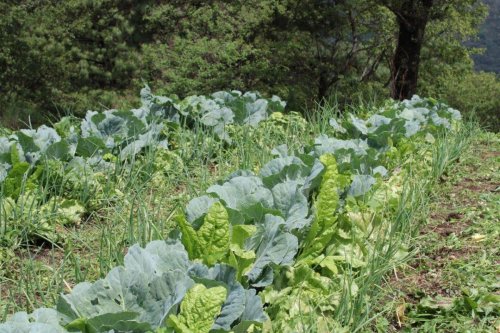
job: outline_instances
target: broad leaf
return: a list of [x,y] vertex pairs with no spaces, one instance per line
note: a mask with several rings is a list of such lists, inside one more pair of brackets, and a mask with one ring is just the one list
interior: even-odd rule
[[173,327],[176,332],[183,333],[193,332],[200,333],[208,333],[212,327],[221,310],[221,306],[226,298],[227,292],[225,287],[219,287],[207,288],[201,284],[196,284],[187,292],[186,296],[182,302],[180,307],[180,311],[179,315],[173,315],[169,316],[168,324]]
[[259,230],[253,237],[248,240],[246,245],[247,249],[255,250],[256,254],[256,259],[252,268],[247,274],[248,279],[254,284],[259,283],[261,275],[266,267],[271,264],[279,266],[285,266],[293,264],[293,260],[298,250],[298,240],[296,236],[284,230],[285,221],[282,218],[267,214],[265,218],[264,224],[260,226]]

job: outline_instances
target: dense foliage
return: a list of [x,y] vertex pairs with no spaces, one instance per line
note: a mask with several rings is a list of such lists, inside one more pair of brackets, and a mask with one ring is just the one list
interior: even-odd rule
[[484,0],[484,3],[488,5],[489,9],[489,14],[482,26],[481,26],[477,41],[470,43],[476,47],[484,48],[485,49],[483,54],[473,56],[475,67],[477,70],[500,73],[500,64],[498,60],[500,57],[500,3],[494,0]]
[[[303,0],[236,1],[86,0],[9,0],[0,2],[0,302],[0,333],[47,332],[132,332],[157,333],[330,332],[387,331],[389,325],[378,310],[380,283],[416,250],[410,240],[420,232],[431,190],[444,178],[447,165],[456,158],[476,132],[455,108],[474,114],[491,129],[500,130],[500,80],[494,73],[473,72],[475,49],[466,41],[475,37],[487,11],[481,0],[353,0],[331,1]],[[473,291],[470,285],[455,302],[473,314],[474,321],[487,326],[500,315],[500,298],[493,293]],[[399,100],[416,92],[438,99],[415,97],[400,101],[386,100],[389,95]],[[405,305],[395,311],[399,328],[404,317]],[[486,1],[494,18],[498,9],[494,1]],[[424,299],[425,313],[436,308]],[[139,103],[131,97],[142,87]]]
[[[135,91],[146,81],[163,95],[176,94],[182,98],[195,94],[206,94],[223,89],[256,90],[285,97],[291,109],[300,111],[325,98],[333,98],[345,105],[356,101],[361,96],[385,98],[390,93],[388,88],[397,29],[394,14],[386,6],[388,1],[373,0],[367,1],[353,0],[337,2],[325,1],[252,1],[240,2],[158,1],[152,0],[130,1],[102,0],[98,1],[74,0],[61,2],[24,0],[19,2],[5,1],[1,3],[0,34],[0,71],[1,111],[5,121],[31,109],[59,115],[74,111],[81,116],[86,110],[130,106]],[[485,9],[476,0],[456,0],[445,6],[437,6],[438,12],[427,26],[422,51],[419,94],[446,97],[440,92],[443,82],[456,82],[472,73],[471,54],[475,52],[461,43],[476,35],[478,26],[485,16]],[[487,109],[485,113],[493,114],[496,110]],[[472,95],[474,101],[482,96]]]
[[[427,149],[445,134],[460,128],[460,113],[444,104],[416,96],[411,100],[388,103],[363,115],[346,114],[342,119],[331,118],[329,128],[311,144],[305,142],[299,150],[291,151],[285,144],[274,148],[275,158],[257,170],[240,170],[208,188],[205,194],[194,198],[178,213],[177,226],[165,241],[154,241],[143,247],[136,245],[130,247],[123,266],[113,268],[105,278],[92,283],[84,282],[73,287],[71,293],[62,295],[54,309],[38,309],[31,314],[17,313],[0,326],[0,332],[112,332],[123,331],[146,332],[252,332],[261,329],[279,332],[295,331],[301,327],[304,313],[318,312],[320,316],[313,326],[320,330],[342,329],[349,322],[329,315],[339,306],[339,297],[348,290],[353,293],[362,286],[343,284],[341,272],[370,275],[375,273],[365,269],[380,251],[376,243],[387,240],[391,244],[386,233],[398,228],[399,219],[415,207],[405,199],[404,180],[410,172],[418,172],[419,177],[432,177],[432,150]],[[6,222],[15,206],[32,199],[29,188],[54,166],[61,165],[64,179],[75,163],[88,170],[89,178],[96,177],[95,189],[110,185],[98,180],[101,168],[118,168],[120,161],[139,161],[147,153],[149,145],[158,151],[158,171],[161,176],[166,162],[160,159],[168,149],[162,128],[173,128],[189,132],[191,127],[200,125],[208,141],[215,140],[231,146],[230,135],[238,135],[238,129],[258,127],[269,119],[281,119],[284,104],[279,98],[265,99],[256,93],[221,92],[208,96],[192,96],[180,101],[153,95],[146,87],[142,92],[142,107],[128,112],[112,110],[101,113],[89,112],[83,120],[66,118],[51,128],[44,126],[36,130],[20,130],[3,139],[3,177],[2,190],[5,195],[0,206],[2,220]],[[78,223],[80,211],[75,210],[76,199],[62,197],[51,201],[53,210],[69,209],[75,218],[63,223]],[[404,249],[384,247],[392,256],[404,255]],[[11,232],[9,222],[0,229]]]
[[[38,207],[37,214],[43,217],[40,225],[17,226],[25,232],[52,241],[56,240],[55,226],[76,222],[85,211],[98,209],[99,181],[106,180],[102,171],[116,169],[119,163],[134,162],[138,154],[148,149],[166,149],[175,144],[175,129],[183,126],[201,128],[223,142],[231,143],[230,130],[233,125],[244,125],[255,127],[274,112],[283,112],[286,103],[276,96],[269,99],[262,98],[259,93],[253,92],[242,93],[238,91],[214,93],[210,96],[190,96],[183,100],[174,100],[161,96],[154,96],[147,86],[141,92],[142,107],[126,111],[110,110],[102,112],[88,111],[84,120],[66,116],[52,128],[43,125],[36,129],[22,129],[0,137],[0,181],[2,198],[0,202],[0,244],[8,245],[16,242],[15,221],[19,221],[24,206]],[[42,196],[36,194],[36,184],[46,184],[56,188],[54,182],[61,184],[62,194]],[[92,193],[80,196],[89,187]],[[68,197],[67,190],[72,190],[72,196]],[[165,165],[157,165],[160,170]]]

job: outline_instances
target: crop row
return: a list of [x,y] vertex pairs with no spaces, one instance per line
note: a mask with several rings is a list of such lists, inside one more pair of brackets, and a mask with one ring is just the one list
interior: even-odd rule
[[[239,170],[206,190],[206,194],[192,199],[177,217],[177,227],[166,240],[154,241],[143,247],[134,244],[129,250],[123,267],[115,267],[105,278],[92,283],[80,283],[68,294],[61,295],[55,308],[17,313],[0,326],[0,332],[250,332],[263,329],[284,332],[298,330],[302,313],[321,312],[319,326],[336,327],[335,319],[327,317],[339,303],[343,292],[355,293],[362,286],[346,285],[341,273],[349,271],[353,274],[368,266],[375,255],[376,242],[387,237],[381,233],[390,229],[404,195],[403,186],[411,160],[421,153],[424,165],[427,158],[424,148],[459,125],[460,113],[434,100],[415,97],[409,101],[391,102],[363,117],[349,114],[341,119],[330,119],[330,126],[336,137],[321,135],[311,144],[292,152],[285,144],[274,149],[275,158],[256,171]],[[188,119],[198,119],[222,140],[230,142],[226,120],[253,126],[269,116],[268,111],[256,112],[249,105],[260,103],[284,107],[277,97],[267,101],[248,94],[216,93],[211,100],[201,97],[188,98],[189,109],[198,106],[194,112],[169,99],[152,95],[145,90],[143,96],[144,117],[135,109],[126,114],[146,120],[132,132],[121,129],[115,117],[123,117],[124,112],[89,113],[81,125],[81,133],[70,126],[67,147],[72,158],[88,153],[84,163],[108,163],[106,159],[127,159],[149,145],[165,142],[160,127],[171,121],[186,126],[197,126]],[[42,153],[30,160],[17,132],[17,144],[9,144],[12,167],[4,178],[4,192],[18,163],[30,163],[31,177],[36,174],[36,162],[43,156],[58,159],[62,155],[52,154],[48,147],[63,141],[57,139],[49,145],[36,144]],[[148,122],[148,116],[157,116],[158,109],[163,120]],[[99,149],[82,149],[91,139]],[[27,161],[13,161],[12,156],[24,156]],[[51,130],[32,132],[33,142],[38,142],[36,134]],[[222,101],[229,106],[207,107]],[[124,137],[135,137],[131,142]]]
[[[40,238],[53,242],[57,241],[56,228],[60,225],[71,225],[79,222],[85,214],[91,213],[103,206],[103,201],[109,201],[109,195],[118,180],[109,180],[109,174],[119,177],[120,169],[129,169],[147,151],[156,150],[159,169],[164,167],[164,160],[178,157],[168,152],[175,150],[176,140],[175,134],[185,129],[193,129],[201,131],[221,144],[230,145],[231,139],[227,131],[235,126],[256,126],[275,112],[284,111],[285,103],[275,96],[270,99],[262,98],[258,93],[250,92],[243,94],[237,91],[215,93],[210,96],[191,96],[181,100],[153,95],[148,86],[141,90],[141,108],[126,111],[110,110],[102,112],[88,111],[84,120],[66,116],[52,127],[42,126],[37,129],[23,129],[0,137],[0,192],[3,198],[0,202],[0,245],[11,246],[22,241],[16,230],[23,230],[27,239]],[[21,220],[36,220],[36,223],[17,224]],[[106,200],[94,194],[106,191]],[[43,195],[37,192],[43,187]],[[102,190],[103,184],[107,186],[106,190]]]

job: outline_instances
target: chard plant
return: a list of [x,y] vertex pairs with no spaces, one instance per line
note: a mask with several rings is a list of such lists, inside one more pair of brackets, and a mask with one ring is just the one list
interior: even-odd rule
[[[189,201],[184,209],[175,209],[176,224],[166,239],[130,246],[121,266],[112,268],[106,276],[93,283],[81,282],[60,296],[55,307],[16,313],[0,326],[0,332],[171,332],[340,331],[360,327],[368,320],[363,309],[369,299],[369,287],[408,252],[401,241],[404,230],[423,203],[426,186],[413,188],[405,180],[418,168],[417,176],[432,180],[451,159],[442,137],[460,128],[460,114],[442,103],[417,96],[408,101],[390,103],[365,115],[350,114],[329,120],[329,127],[314,140],[299,147],[279,145],[272,150],[273,159],[253,170],[237,170]],[[73,187],[82,186],[105,196],[114,191],[120,200],[129,200],[112,185],[123,179],[140,178],[144,181],[161,181],[165,161],[183,169],[188,161],[166,150],[196,125],[212,135],[198,142],[214,147],[213,153],[235,143],[233,138],[249,135],[246,128],[258,128],[272,122],[282,125],[288,121],[277,115],[286,105],[278,98],[264,99],[256,93],[220,92],[207,97],[193,96],[181,101],[154,95],[146,88],[141,92],[142,108],[128,111],[89,112],[78,128],[73,125],[74,120],[65,119],[53,129],[21,130],[4,139],[0,157],[4,160],[0,210],[4,233],[16,218],[33,188],[44,179],[56,179]],[[62,185],[57,192],[48,191],[35,206],[71,223],[92,206],[91,199],[65,198]],[[88,173],[90,178],[80,185],[71,172]],[[465,139],[458,142],[450,149],[455,157]],[[47,173],[44,168],[58,164],[57,172]],[[135,229],[130,227],[130,240],[135,240]],[[434,158],[432,146],[437,142],[439,147]],[[114,179],[109,187],[105,185],[110,177]],[[351,322],[355,316],[364,322]],[[417,161],[419,155],[431,157]],[[174,136],[169,129],[176,128]]]

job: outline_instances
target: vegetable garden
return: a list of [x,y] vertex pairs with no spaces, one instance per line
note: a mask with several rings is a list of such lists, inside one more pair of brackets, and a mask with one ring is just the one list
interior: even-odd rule
[[[55,301],[29,312],[4,308],[6,320],[0,327],[0,332],[344,332],[360,331],[372,322],[369,305],[376,297],[376,286],[384,275],[408,257],[412,250],[407,241],[419,230],[418,217],[428,200],[428,193],[450,162],[457,158],[473,133],[462,120],[459,112],[435,100],[416,96],[401,102],[388,101],[381,107],[361,107],[341,116],[332,112],[323,112],[306,120],[296,113],[284,113],[286,103],[277,97],[265,98],[254,92],[218,92],[208,96],[191,96],[181,100],[154,95],[147,86],[141,92],[141,107],[127,111],[88,112],[84,119],[66,117],[51,127],[0,132],[0,260],[8,261],[8,250],[39,244],[53,244],[64,247],[64,229],[81,227],[91,219],[96,224],[112,207],[125,207],[118,213],[127,227],[123,248],[128,250],[124,257],[117,254],[116,267],[103,266],[98,278],[73,284],[59,283],[65,288]],[[195,178],[200,183],[170,205],[161,203],[177,193],[160,191],[180,177]],[[151,207],[137,206],[145,197],[130,197],[125,189],[141,187],[153,203]],[[190,173],[196,166],[208,171],[217,169],[215,179]],[[154,223],[139,223],[153,216]],[[121,252],[110,244],[110,252]]]

